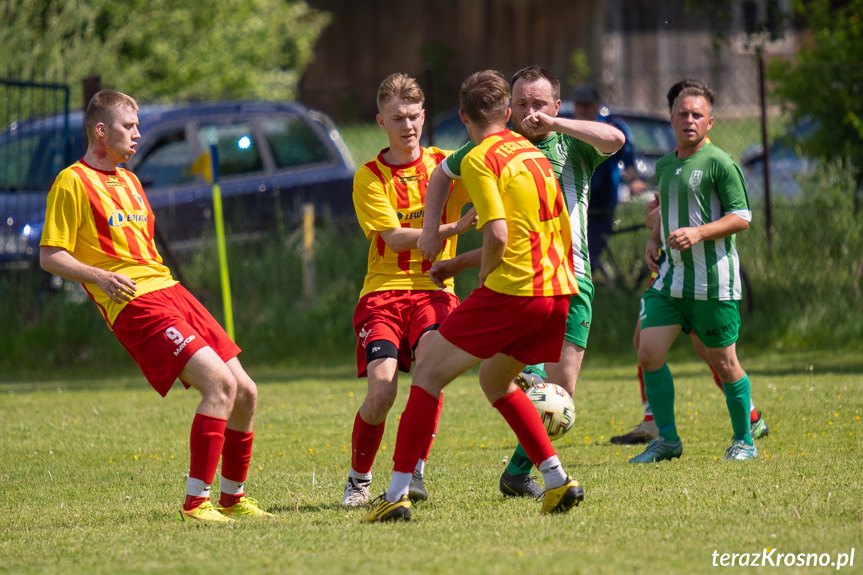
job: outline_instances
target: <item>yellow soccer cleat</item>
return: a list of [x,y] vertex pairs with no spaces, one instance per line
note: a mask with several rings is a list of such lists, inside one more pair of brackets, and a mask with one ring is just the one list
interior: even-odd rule
[[185,522],[187,518],[193,521],[203,523],[232,523],[234,520],[222,514],[214,507],[210,501],[206,501],[198,507],[191,510],[187,510],[181,507],[180,514],[180,519]]
[[222,507],[216,508],[225,516],[237,516],[260,517],[266,517],[275,519],[274,515],[261,509],[257,500],[243,495],[234,505],[226,508]]
[[546,490],[543,500],[541,514],[560,513],[565,513],[574,506],[577,506],[584,498],[584,493],[579,483],[570,476],[567,476],[566,481],[562,486],[555,488]]
[[408,495],[403,495],[397,502],[388,502],[385,497],[384,493],[372,502],[372,508],[362,518],[362,522],[381,522],[399,520],[410,520],[412,503]]

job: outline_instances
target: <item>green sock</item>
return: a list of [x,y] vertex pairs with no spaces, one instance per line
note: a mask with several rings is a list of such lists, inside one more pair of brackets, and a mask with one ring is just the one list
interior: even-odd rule
[[744,374],[742,378],[736,382],[730,383],[723,383],[725,394],[726,402],[731,419],[735,440],[743,440],[749,445],[753,445],[750,429],[750,412],[751,388],[748,375]]
[[515,475],[524,474],[528,474],[533,467],[533,462],[532,462],[523,448],[520,443],[516,448],[506,468],[506,472]]
[[659,435],[668,441],[676,442],[678,438],[674,414],[674,399],[675,395],[673,378],[666,363],[660,369],[653,371],[643,371],[645,386],[645,393],[650,407],[653,413],[655,422],[658,428]]
[[544,369],[544,363],[539,364],[533,365],[524,366],[526,367],[521,372],[531,374],[536,374],[543,378],[548,377]]

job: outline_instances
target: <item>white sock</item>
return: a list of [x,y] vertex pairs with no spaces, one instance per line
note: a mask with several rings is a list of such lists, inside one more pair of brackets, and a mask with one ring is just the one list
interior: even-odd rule
[[220,480],[220,487],[221,493],[232,495],[236,496],[244,494],[244,484],[240,482],[236,482],[228,479],[221,475]]
[[372,478],[372,474],[371,471],[366,473],[360,473],[356,472],[352,467],[349,473],[349,476],[362,482],[366,482],[366,481],[370,482]]
[[203,497],[209,499],[211,486],[202,480],[189,477],[187,480],[187,495],[195,497]]
[[391,481],[387,492],[385,498],[389,502],[397,502],[402,496],[407,495],[409,491],[410,481],[412,477],[412,473],[395,472],[395,470],[392,475]]
[[644,413],[645,417],[649,416],[653,416],[651,408],[649,404],[649,402],[643,402],[644,409]]
[[751,398],[750,399],[750,412],[756,410],[755,405]]
[[419,459],[417,463],[415,468],[415,472],[419,474],[420,476],[424,476],[424,472],[426,461],[423,459]]
[[546,490],[553,489],[561,486],[566,483],[566,475],[560,463],[557,455],[554,455],[541,462],[537,468],[542,473],[544,485]]

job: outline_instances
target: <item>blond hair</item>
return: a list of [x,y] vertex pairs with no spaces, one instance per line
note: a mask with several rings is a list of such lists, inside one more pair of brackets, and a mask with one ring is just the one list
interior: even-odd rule
[[91,142],[95,142],[95,126],[99,123],[110,123],[114,116],[115,111],[122,108],[130,108],[135,111],[139,110],[137,102],[131,97],[121,92],[113,90],[103,90],[94,95],[88,104],[85,116],[85,124],[87,133]]
[[382,112],[385,104],[391,100],[398,98],[413,103],[424,104],[424,94],[418,83],[414,78],[402,73],[393,73],[384,79],[379,88],[377,95],[377,104],[379,112]]

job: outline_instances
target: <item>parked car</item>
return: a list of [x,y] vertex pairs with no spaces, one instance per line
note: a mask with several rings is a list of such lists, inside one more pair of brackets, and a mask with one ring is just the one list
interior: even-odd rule
[[[808,157],[805,151],[805,142],[818,130],[818,123],[811,120],[803,120],[789,129],[786,133],[775,140],[770,146],[770,158],[769,165],[772,197],[781,196],[792,200],[801,198],[800,180],[814,173],[818,161]],[[763,148],[759,143],[742,151],[740,163],[745,177],[748,195],[752,201],[762,201],[764,196],[764,157]]]
[[[204,177],[191,171],[192,164],[214,143],[218,145],[220,181],[227,231],[235,236],[258,235],[282,226],[291,226],[301,218],[299,207],[306,202],[314,203],[318,215],[343,216],[354,214],[351,196],[354,166],[349,152],[333,122],[322,113],[297,104],[238,102],[176,106],[143,106],[139,112],[141,138],[127,167],[139,176],[156,217],[157,230],[170,247],[193,246],[214,228],[211,187]],[[43,225],[46,197],[54,177],[66,164],[84,156],[82,112],[70,113],[68,128],[56,117],[19,123],[0,136],[0,265],[24,267],[36,259]]]
[[[675,135],[668,118],[636,113],[624,109],[602,106],[599,113],[608,121],[618,120],[627,123],[631,133],[636,166],[642,179],[655,185],[655,165],[657,160],[675,148]],[[456,149],[469,140],[466,130],[459,117],[457,110],[449,110],[436,116],[434,120],[434,141],[436,146],[443,149]],[[562,101],[559,116],[570,118],[574,116],[574,104],[570,101]],[[425,129],[421,141],[422,145],[427,146],[430,141],[429,130]]]

